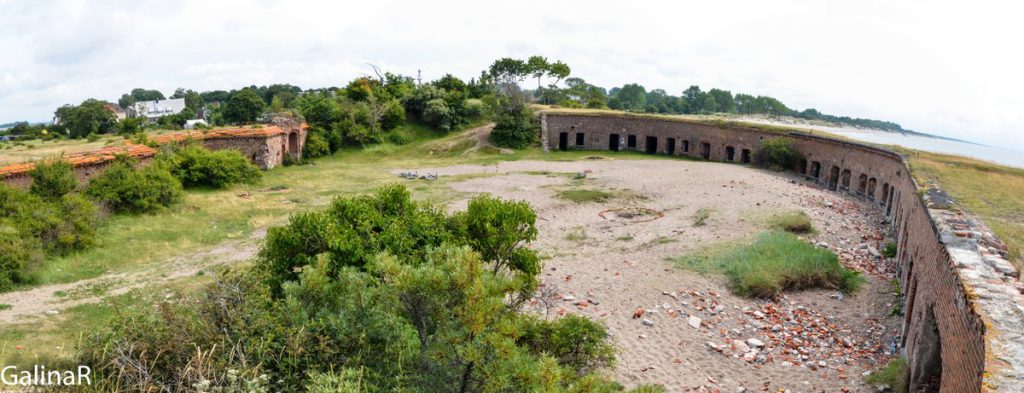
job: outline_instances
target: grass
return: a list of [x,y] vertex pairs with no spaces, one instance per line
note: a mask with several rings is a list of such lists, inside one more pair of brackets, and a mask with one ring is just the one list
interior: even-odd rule
[[771,219],[771,226],[776,229],[796,234],[806,234],[813,233],[814,229],[811,220],[804,211],[791,211],[775,215]]
[[6,310],[12,308],[12,307],[10,304],[0,303],[0,311]]
[[615,197],[615,194],[608,192],[599,190],[587,189],[572,189],[561,191],[556,196],[562,199],[571,201],[575,203],[603,203]]
[[565,238],[566,240],[576,242],[580,242],[585,241],[588,237],[586,231],[584,227],[577,227],[567,231]]
[[834,253],[801,240],[792,234],[779,231],[769,231],[759,234],[752,243],[727,244],[711,247],[693,254],[672,259],[678,267],[703,273],[722,273],[728,278],[730,289],[737,295],[764,298],[774,297],[785,291],[799,290],[813,288],[836,289],[846,293],[854,292],[865,281],[858,272],[843,267]]
[[697,227],[706,225],[707,221],[710,217],[714,211],[714,209],[708,208],[699,208],[695,213],[693,217],[693,226],[697,226]]
[[13,143],[8,142],[8,148],[4,149],[0,155],[0,166],[29,161],[34,161],[45,158],[94,150],[109,146],[123,143],[124,138],[118,135],[104,135],[92,142],[82,139],[56,139],[48,141],[38,140],[30,140]]
[[906,360],[902,357],[896,357],[891,360],[881,369],[869,375],[865,378],[865,382],[875,385],[888,385],[893,393],[905,393],[908,391],[909,373],[909,368]]
[[1009,247],[1009,261],[1020,269],[1024,267],[1024,196],[1024,169],[1014,168],[962,157],[941,154],[911,151],[909,160],[913,175],[920,185],[924,186],[935,183],[965,209],[981,218],[990,229]]

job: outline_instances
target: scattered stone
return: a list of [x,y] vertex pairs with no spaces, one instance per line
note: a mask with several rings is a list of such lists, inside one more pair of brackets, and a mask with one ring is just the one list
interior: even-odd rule
[[737,351],[744,354],[751,351],[751,349],[747,344],[740,340],[733,340],[733,346],[735,346]]
[[751,338],[747,340],[747,344],[751,347],[754,348],[760,348],[764,346],[765,344],[761,341],[755,338]]
[[701,318],[691,315],[690,315],[687,322],[689,326],[695,329],[699,329],[701,325],[702,321]]
[[56,315],[60,313],[56,310],[48,310],[44,312],[47,315]]
[[654,322],[649,319],[645,318],[642,320],[642,324],[646,326],[653,326],[654,324]]

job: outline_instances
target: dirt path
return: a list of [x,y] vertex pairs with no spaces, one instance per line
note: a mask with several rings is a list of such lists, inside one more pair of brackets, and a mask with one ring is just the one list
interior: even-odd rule
[[81,305],[101,302],[104,298],[125,294],[135,289],[167,283],[180,278],[195,275],[199,272],[220,265],[226,265],[250,260],[258,250],[259,242],[265,235],[265,231],[259,229],[247,240],[226,242],[197,252],[176,256],[153,265],[141,271],[129,273],[112,273],[90,279],[70,283],[45,285],[19,291],[0,294],[0,304],[9,304],[10,308],[0,311],[0,325],[6,324],[31,322],[35,319],[51,315],[56,315],[69,308]]

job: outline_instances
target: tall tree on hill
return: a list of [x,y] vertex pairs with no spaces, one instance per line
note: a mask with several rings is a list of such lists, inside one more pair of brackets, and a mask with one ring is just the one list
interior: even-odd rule
[[713,97],[716,105],[716,110],[714,111],[725,113],[736,113],[736,104],[730,91],[715,88],[711,88],[707,93],[708,96]]
[[560,61],[556,61],[556,62],[549,64],[548,75],[556,79],[552,85],[556,85],[562,80],[566,78],[570,75],[571,71],[570,67],[566,64]]
[[173,99],[184,98],[186,107],[197,113],[204,106],[204,101],[200,93],[190,89],[177,88],[174,94],[169,98]]
[[545,57],[541,56],[530,56],[526,62],[527,72],[537,79],[538,90],[541,89],[541,78],[548,74],[550,65]]
[[118,103],[122,108],[126,108],[132,106],[135,102],[159,100],[164,100],[165,96],[158,90],[149,90],[142,88],[133,88],[131,92],[123,95],[119,98]]

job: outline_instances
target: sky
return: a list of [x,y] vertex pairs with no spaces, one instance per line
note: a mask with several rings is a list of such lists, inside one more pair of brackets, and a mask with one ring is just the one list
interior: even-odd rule
[[112,101],[136,87],[159,90],[169,96],[177,86],[201,91],[288,82],[305,88],[339,86],[356,77],[372,72],[369,62],[386,70],[431,80],[450,73],[465,79],[476,76],[496,58],[541,55],[570,64],[572,75],[607,88],[634,82],[678,95],[690,85],[776,97],[796,110],[812,107],[825,113],[894,121],[910,129],[1024,151],[1024,55],[1021,50],[1023,6],[1007,1],[856,0],[852,1],[528,1],[273,1],[268,0],[168,1],[0,1],[0,122],[50,120],[56,107],[95,98]]

